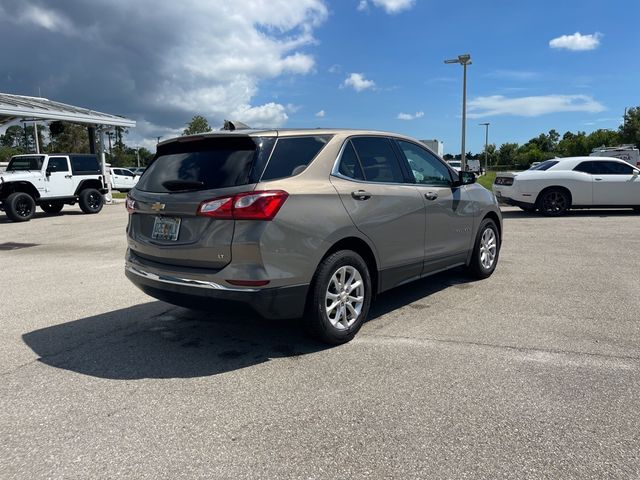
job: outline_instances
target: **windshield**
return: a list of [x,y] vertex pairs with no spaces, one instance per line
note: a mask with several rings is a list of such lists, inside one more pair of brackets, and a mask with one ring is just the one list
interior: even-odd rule
[[43,162],[44,156],[40,155],[35,156],[27,156],[13,157],[10,161],[6,169],[7,172],[14,171],[26,171],[33,170],[37,171],[41,170]]

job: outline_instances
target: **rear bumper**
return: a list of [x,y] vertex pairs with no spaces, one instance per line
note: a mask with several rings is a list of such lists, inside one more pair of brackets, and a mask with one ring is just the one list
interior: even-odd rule
[[303,314],[309,285],[301,285],[273,288],[231,288],[212,282],[191,279],[171,274],[169,275],[159,272],[154,272],[149,269],[126,262],[125,271],[127,278],[145,293],[157,299],[186,308],[231,313],[250,310],[267,319],[300,318]]
[[497,197],[498,201],[502,203],[504,203],[508,205],[526,208],[535,208],[535,203],[530,203],[517,200],[507,197],[499,196],[501,197]]

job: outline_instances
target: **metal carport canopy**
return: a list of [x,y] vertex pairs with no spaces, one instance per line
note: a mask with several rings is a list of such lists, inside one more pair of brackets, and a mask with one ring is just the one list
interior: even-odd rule
[[60,120],[98,126],[105,126],[136,127],[136,121],[119,116],[95,111],[85,108],[70,105],[43,98],[0,93],[0,125],[21,119],[54,120]]

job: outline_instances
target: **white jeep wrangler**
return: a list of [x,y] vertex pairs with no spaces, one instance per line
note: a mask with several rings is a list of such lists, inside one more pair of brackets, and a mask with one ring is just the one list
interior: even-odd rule
[[28,221],[34,216],[36,204],[46,213],[59,213],[65,204],[72,205],[77,202],[84,213],[99,213],[104,203],[103,194],[107,192],[99,161],[95,155],[85,154],[31,154],[12,157],[4,173],[0,174],[0,210],[4,210],[11,221]]

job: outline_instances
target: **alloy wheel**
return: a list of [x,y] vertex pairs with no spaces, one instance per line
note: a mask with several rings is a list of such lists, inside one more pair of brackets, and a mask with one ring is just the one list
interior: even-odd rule
[[346,330],[356,322],[362,310],[365,299],[365,286],[360,272],[354,267],[347,265],[339,268],[332,276],[327,288],[325,296],[325,307],[327,316],[332,326],[339,330]]

